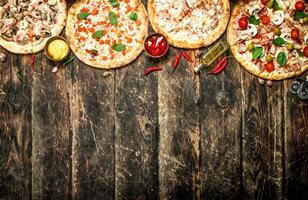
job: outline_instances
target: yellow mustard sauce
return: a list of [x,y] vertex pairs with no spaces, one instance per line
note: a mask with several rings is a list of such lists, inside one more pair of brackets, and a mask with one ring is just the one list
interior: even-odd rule
[[57,61],[59,61],[65,58],[67,55],[69,51],[69,47],[65,41],[58,39],[56,39],[49,43],[48,48],[48,53],[50,57]]

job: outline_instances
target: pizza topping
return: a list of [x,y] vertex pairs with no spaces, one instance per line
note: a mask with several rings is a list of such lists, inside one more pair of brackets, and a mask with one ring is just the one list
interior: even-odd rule
[[77,13],[77,18],[80,20],[84,20],[91,14],[88,12],[82,12],[78,14]]
[[246,16],[241,17],[238,21],[238,24],[239,28],[243,30],[246,29],[247,29],[248,25],[248,17]]
[[308,46],[305,46],[303,50],[303,55],[308,58]]
[[291,31],[291,38],[294,40],[298,40],[299,38],[299,29],[297,28],[293,28]]
[[250,24],[259,25],[260,23],[260,19],[257,19],[253,14],[251,17],[250,15],[248,19],[249,23]]
[[108,15],[109,20],[112,25],[117,25],[117,17],[115,13],[114,12],[110,12]]
[[268,62],[272,62],[273,61],[273,57],[270,55],[266,55],[265,60]]
[[265,67],[265,68],[267,72],[271,72],[274,71],[275,67],[273,62],[267,62],[264,67]]
[[281,29],[279,27],[275,27],[273,31],[275,35],[280,36],[281,34]]
[[292,43],[288,43],[286,46],[287,50],[289,51],[293,51],[294,49],[294,45]]
[[118,0],[109,0],[110,4],[114,7],[119,6],[119,4]]
[[251,51],[254,49],[254,43],[251,42],[247,47],[248,50]]
[[129,15],[129,19],[134,20],[132,21],[136,21],[138,18],[138,14],[134,12],[131,12]]
[[122,44],[114,44],[112,47],[112,49],[118,52],[122,51],[126,49],[126,46]]
[[277,38],[273,40],[273,44],[276,46],[281,47],[282,45],[286,44],[285,40],[281,37],[277,37]]
[[287,62],[287,57],[285,53],[283,52],[279,52],[277,56],[277,62],[280,66],[281,67],[285,66]]
[[270,17],[266,15],[264,15],[260,17],[262,24],[266,25],[270,23]]
[[264,53],[264,51],[263,47],[255,47],[252,51],[252,59],[255,59],[263,57]]
[[249,7],[248,13],[252,16],[254,16],[257,20],[259,17],[259,15],[258,14],[261,9],[259,5],[258,4],[254,4],[250,9]]
[[271,20],[273,24],[277,25],[281,25],[283,23],[285,16],[284,11],[280,10],[274,12],[272,17]]
[[93,33],[92,37],[95,38],[96,38],[100,39],[103,35],[103,30],[97,30],[97,31]]
[[297,1],[295,4],[295,9],[299,11],[303,11],[305,9],[305,5],[304,5],[303,1]]

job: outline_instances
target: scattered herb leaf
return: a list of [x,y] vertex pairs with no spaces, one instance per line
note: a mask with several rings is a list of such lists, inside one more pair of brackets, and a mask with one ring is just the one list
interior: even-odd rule
[[103,31],[101,30],[97,30],[97,31],[93,33],[92,37],[94,38],[98,38],[99,39],[102,37],[103,33]]
[[114,7],[118,6],[119,4],[118,0],[109,0],[110,4]]
[[252,54],[252,59],[254,59],[261,58],[263,55],[263,48],[261,47],[255,47],[254,49],[253,47]]
[[302,11],[296,11],[294,15],[294,19],[297,20],[299,20],[305,18],[307,15],[308,17],[308,14],[306,14]]
[[116,25],[117,25],[117,17],[115,13],[114,12],[110,12],[108,15],[109,20],[111,24]]
[[118,52],[122,51],[126,49],[126,46],[122,44],[116,44],[112,46],[112,49]]
[[298,50],[297,51],[297,52],[299,56],[299,57],[303,57],[304,55],[302,51]]
[[278,3],[277,0],[274,0],[273,2],[273,6],[274,10],[282,10],[282,9]]
[[78,14],[77,13],[77,18],[80,20],[84,20],[91,14],[88,12],[82,12]]
[[285,53],[284,52],[280,52],[277,56],[277,62],[281,67],[286,65],[287,61],[287,58]]
[[91,52],[95,54],[99,53],[97,52],[99,51],[95,49],[91,49]]
[[253,15],[249,16],[248,20],[250,24],[259,25],[260,23],[260,19],[255,19],[257,18]]
[[279,46],[280,47],[284,44],[286,44],[285,40],[283,38],[279,37],[277,37],[277,38],[273,40],[273,44],[276,46]]
[[68,64],[74,60],[74,55],[71,55],[69,59],[65,61],[63,65],[64,67],[68,65]]
[[135,21],[138,19],[138,14],[134,12],[131,12],[129,15],[129,19]]

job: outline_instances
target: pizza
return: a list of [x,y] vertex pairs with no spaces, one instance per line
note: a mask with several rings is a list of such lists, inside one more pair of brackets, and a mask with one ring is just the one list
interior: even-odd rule
[[227,34],[227,39],[231,50],[235,57],[244,68],[251,73],[265,79],[276,80],[280,80],[299,75],[308,69],[308,2],[301,0],[241,0],[235,6],[229,24]]
[[9,51],[15,53],[23,54],[39,52],[43,49],[48,39],[52,36],[59,35],[64,28],[66,16],[66,4],[65,0],[4,0],[0,2],[0,45]]
[[154,30],[164,35],[168,40],[170,44],[176,47],[192,49],[210,45],[223,34],[227,26],[230,15],[230,7],[229,0],[148,0],[148,11],[151,24]]
[[148,22],[146,10],[143,4],[138,0],[81,0],[72,5],[69,11],[66,30],[66,34],[72,50],[77,57],[83,62],[91,66],[105,69],[116,68],[124,66],[136,59],[142,51],[144,40],[147,35],[148,27]]

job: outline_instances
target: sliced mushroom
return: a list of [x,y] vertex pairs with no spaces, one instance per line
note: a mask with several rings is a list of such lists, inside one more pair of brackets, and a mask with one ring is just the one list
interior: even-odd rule
[[248,24],[248,26],[246,30],[245,29],[245,34],[248,34],[249,36],[253,36],[257,35],[258,31],[255,25],[253,24]]
[[9,33],[4,33],[3,35],[2,33],[2,38],[7,41],[12,41],[13,40],[13,36]]
[[305,44],[308,44],[308,33],[306,33],[304,37],[304,40]]
[[282,24],[284,20],[285,16],[284,11],[280,10],[274,12],[271,20],[273,24],[278,25]]
[[46,38],[51,36],[51,32],[48,30],[44,30],[43,33],[45,34],[41,35]]
[[248,11],[248,12],[250,15],[254,15],[256,18],[257,20],[259,17],[258,13],[261,9],[260,6],[258,4],[254,4]]
[[3,23],[4,22],[0,21],[0,30],[3,26]]
[[279,36],[282,38],[287,42],[289,43],[293,43],[293,40],[291,38],[289,33],[283,33]]
[[50,15],[51,22],[52,21],[56,21],[56,13],[55,12],[51,12]]
[[41,16],[42,21],[43,20],[47,20],[47,16],[44,12]]
[[48,4],[52,6],[56,5],[57,1],[58,0],[48,0]]

